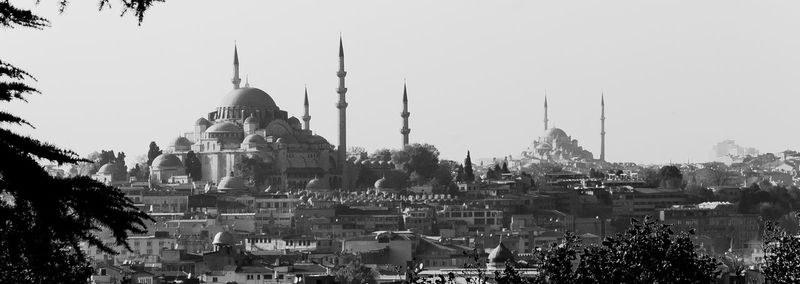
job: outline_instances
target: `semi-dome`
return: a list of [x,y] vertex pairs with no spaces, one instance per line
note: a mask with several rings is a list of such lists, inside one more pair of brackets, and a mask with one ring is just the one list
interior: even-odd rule
[[175,138],[169,145],[176,148],[187,148],[191,147],[192,143],[191,141],[186,138],[182,136],[178,136],[180,137]]
[[240,190],[248,188],[245,185],[243,180],[239,177],[233,176],[233,175],[232,171],[228,176],[224,177],[220,180],[218,184],[217,189],[222,190]]
[[101,174],[108,175],[113,174],[113,173],[115,169],[115,165],[111,162],[109,162],[100,167],[100,168],[97,173],[97,174]]
[[152,161],[151,165],[156,169],[172,167],[183,167],[183,165],[179,158],[175,154],[165,153],[158,156]]
[[218,233],[214,236],[212,244],[215,245],[223,245],[230,246],[234,244],[234,239],[233,235],[226,231],[223,231]]
[[234,123],[229,121],[222,121],[224,122],[219,122],[213,125],[206,130],[206,133],[242,133],[243,131],[241,127]]
[[242,88],[235,89],[228,93],[223,99],[220,104],[221,107],[231,107],[235,106],[252,108],[257,109],[275,110],[278,109],[273,99],[265,92],[257,88],[244,87]]
[[296,129],[298,129],[302,128],[302,125],[300,121],[297,117],[292,116],[287,121],[289,125]]
[[492,250],[488,257],[488,261],[492,263],[504,263],[509,260],[513,260],[514,256],[513,254],[501,241],[496,248]]
[[243,141],[242,143],[247,144],[259,144],[266,143],[266,141],[261,135],[255,134],[251,134],[247,136],[246,136]]
[[197,119],[195,123],[195,126],[205,126],[207,127],[211,125],[211,124],[206,118],[202,117],[198,119]]

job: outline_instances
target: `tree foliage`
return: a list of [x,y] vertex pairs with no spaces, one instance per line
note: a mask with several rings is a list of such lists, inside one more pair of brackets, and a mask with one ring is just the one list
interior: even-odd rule
[[[86,176],[60,177],[50,176],[38,162],[44,160],[62,164],[92,163],[96,161],[81,158],[75,153],[35,139],[17,134],[7,129],[7,125],[33,126],[27,121],[6,111],[0,111],[0,201],[0,283],[84,283],[92,271],[88,258],[80,247],[80,242],[85,242],[107,253],[116,253],[111,247],[116,245],[129,249],[126,240],[130,233],[145,233],[145,220],[152,220],[147,214],[139,210],[116,188],[107,186]],[[27,101],[26,96],[41,93],[29,84],[36,79],[31,74],[0,59],[0,101],[5,102],[16,100]],[[7,28],[19,27],[40,29],[49,26],[49,21],[27,10],[14,7],[10,1],[0,1],[0,27]],[[122,0],[123,11],[133,10],[140,22],[146,10],[157,0]],[[104,243],[98,235],[100,231],[107,231],[114,238],[114,243]],[[99,0],[100,9],[107,8],[110,0]],[[67,1],[59,1],[60,10],[67,6]]]
[[414,143],[405,146],[403,150],[394,152],[392,158],[396,165],[405,172],[410,175],[415,172],[427,180],[429,180],[433,177],[439,166],[439,152],[434,145],[427,144],[423,144]]
[[267,180],[268,176],[269,164],[257,157],[250,157],[246,155],[242,155],[240,161],[236,163],[235,168],[241,175],[244,180],[248,181],[252,184],[257,188],[259,188],[265,184]]
[[683,175],[681,171],[678,167],[671,165],[667,165],[669,166],[664,166],[660,169],[658,173],[659,181],[659,187],[671,189],[680,188],[683,180]]
[[794,235],[790,234],[773,222],[767,222],[763,235],[764,259],[763,273],[766,279],[775,283],[798,283],[800,280],[800,238]]
[[163,153],[163,152],[157,144],[153,141],[151,141],[149,145],[149,147],[147,155],[147,166],[151,166],[154,159]]
[[[550,283],[710,283],[716,278],[718,262],[712,257],[698,254],[687,234],[676,235],[668,226],[646,217],[642,222],[632,218],[630,228],[623,234],[618,234],[614,237],[606,238],[600,246],[587,246],[580,250],[578,238],[568,233],[562,243],[554,244],[547,250],[537,251],[537,257],[541,260],[542,276]],[[573,267],[573,262],[578,259],[577,267]]]
[[185,162],[186,165],[185,170],[187,175],[194,181],[198,181],[202,179],[202,165],[200,160],[198,156],[193,151],[189,151],[186,155]]
[[351,261],[348,265],[341,267],[334,272],[336,283],[355,284],[372,284],[377,283],[378,273],[372,269],[368,267],[364,266],[358,261]]
[[475,181],[475,177],[471,158],[469,150],[466,157],[464,161],[464,171],[463,180],[467,182],[471,182]]

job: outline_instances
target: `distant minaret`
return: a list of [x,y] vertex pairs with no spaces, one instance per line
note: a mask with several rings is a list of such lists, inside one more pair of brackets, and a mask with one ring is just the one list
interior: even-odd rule
[[[339,135],[338,156],[338,160],[343,170],[346,159],[346,146],[346,109],[348,105],[345,99],[345,95],[347,91],[345,84],[346,71],[344,69],[344,54],[342,40],[340,35],[339,58],[339,69],[336,76],[339,78],[339,86],[336,91],[339,95],[339,100],[336,106],[339,110]],[[343,177],[343,184],[346,184]]]
[[304,122],[304,130],[310,130],[310,121],[311,117],[309,113],[309,102],[308,97],[307,88],[305,88],[304,108],[304,116],[302,117]]
[[544,130],[547,130],[548,128],[548,109],[547,98],[545,94],[544,103]]
[[408,111],[408,103],[406,85],[404,82],[403,101],[403,112],[400,114],[403,119],[403,126],[400,132],[403,136],[403,140],[402,144],[403,148],[409,144],[409,135],[410,131],[408,119],[410,115]]
[[239,68],[238,49],[236,45],[235,44],[234,55],[234,75],[232,79],[232,84],[233,82],[234,89],[239,89],[241,80],[239,76]]
[[604,124],[605,120],[604,109],[604,95],[601,91],[601,146],[600,159],[601,161],[605,161],[605,133],[606,135]]

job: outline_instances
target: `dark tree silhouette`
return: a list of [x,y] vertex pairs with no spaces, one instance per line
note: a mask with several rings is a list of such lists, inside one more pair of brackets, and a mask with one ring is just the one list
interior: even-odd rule
[[[86,176],[64,177],[51,177],[37,161],[46,160],[60,164],[92,163],[96,161],[81,158],[75,153],[10,131],[5,126],[10,124],[33,127],[29,122],[6,111],[0,111],[0,189],[0,265],[0,283],[84,283],[92,271],[88,258],[80,247],[80,242],[85,242],[107,253],[115,253],[111,246],[117,245],[129,249],[126,240],[130,233],[145,233],[145,220],[152,220],[147,214],[139,210],[117,188],[106,186]],[[36,80],[31,74],[0,59],[0,101],[5,102],[16,100],[26,101],[26,96],[41,93],[28,83]],[[50,22],[28,10],[17,8],[8,1],[0,1],[0,27],[7,28],[22,27],[40,29],[49,26]],[[121,1],[124,13],[132,10],[141,23],[144,12],[156,1],[152,0]],[[107,230],[114,239],[114,244],[104,243],[96,234],[102,230]],[[100,9],[108,8],[110,0],[99,0]],[[60,11],[66,7],[68,1],[59,1]]]
[[464,181],[469,182],[473,182],[475,179],[470,153],[468,150],[464,163]]
[[502,167],[502,173],[510,173],[510,170],[509,170],[507,162],[503,162]]
[[392,159],[395,163],[401,169],[410,175],[415,172],[426,180],[432,179],[439,167],[439,152],[434,145],[424,144],[413,143],[405,146],[403,150],[399,151],[393,153]]
[[163,152],[154,141],[151,141],[147,155],[147,165],[150,166],[152,165],[152,161],[157,157],[163,153]]
[[378,273],[368,267],[364,266],[358,261],[353,261],[345,266],[341,267],[334,272],[336,283],[355,284],[372,284],[377,283]]
[[464,166],[462,165],[458,165],[458,166],[456,169],[456,182],[463,182],[465,173],[464,170]]
[[194,181],[198,181],[202,179],[202,167],[201,162],[199,158],[193,151],[188,151],[185,159],[186,161],[186,168],[185,166],[186,174]]
[[235,166],[236,170],[242,175],[242,178],[252,183],[256,188],[260,188],[266,181],[268,177],[267,173],[269,165],[260,159],[256,157],[249,157],[243,155],[240,160]]
[[670,188],[668,189],[680,188],[683,178],[682,172],[676,166],[670,165],[668,166],[664,166],[660,169],[658,173],[659,179],[659,186],[663,188]]
[[788,233],[774,222],[768,221],[763,234],[763,244],[765,257],[763,271],[766,279],[775,283],[796,283],[800,278],[800,239],[793,235]]

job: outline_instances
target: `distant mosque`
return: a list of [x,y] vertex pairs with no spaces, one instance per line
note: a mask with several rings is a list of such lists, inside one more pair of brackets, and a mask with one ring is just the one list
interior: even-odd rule
[[604,109],[604,96],[601,95],[601,147],[599,160],[595,160],[592,153],[580,146],[577,139],[574,139],[563,130],[555,127],[549,127],[547,98],[544,99],[544,133],[537,139],[533,141],[532,146],[530,149],[522,154],[527,158],[546,161],[563,162],[591,162],[596,161],[605,162],[605,131],[604,124],[605,120]]
[[[246,82],[244,87],[240,87],[238,47],[234,48],[232,90],[223,97],[217,108],[195,121],[193,131],[177,137],[168,144],[163,154],[154,159],[150,168],[150,181],[156,183],[167,183],[180,178],[186,179],[185,163],[187,153],[192,150],[200,159],[202,171],[202,181],[218,184],[216,189],[226,191],[248,190],[247,186],[236,169],[236,165],[246,157],[263,161],[267,166],[267,183],[270,188],[278,190],[305,189],[310,183],[314,188],[349,189],[354,182],[349,180],[348,171],[352,171],[355,157],[347,158],[346,129],[346,95],[343,45],[340,37],[339,46],[339,68],[337,74],[339,85],[336,91],[340,99],[336,105],[339,110],[339,137],[338,146],[331,145],[327,139],[312,132],[307,88],[304,97],[304,114],[301,120],[280,109],[270,95]],[[410,129],[408,125],[408,102],[404,84],[401,134],[403,146],[408,145]]]

